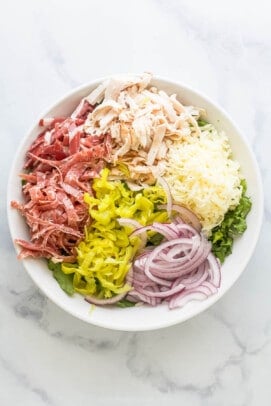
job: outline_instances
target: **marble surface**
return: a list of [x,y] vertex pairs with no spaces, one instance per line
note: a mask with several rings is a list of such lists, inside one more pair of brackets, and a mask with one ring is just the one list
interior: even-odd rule
[[[11,406],[19,404],[30,406],[115,405],[259,406],[271,405],[270,371],[271,367],[271,315],[270,274],[271,208],[270,132],[271,78],[270,72],[271,54],[271,32],[269,2],[260,0],[256,2],[232,0],[223,3],[218,1],[165,0],[63,1],[10,0],[1,4],[0,27],[1,60],[0,69],[1,148],[2,152],[1,165],[0,237],[1,241],[0,304],[0,406]],[[145,70],[180,80],[206,93],[224,107],[238,124],[253,147],[261,169],[266,197],[265,218],[260,239],[255,252],[243,275],[233,288],[211,309],[184,324],[158,331],[142,333],[124,333],[105,330],[85,324],[66,314],[49,301],[38,291],[16,258],[7,226],[5,195],[9,169],[14,152],[20,140],[39,113],[49,104],[73,87],[96,77],[119,72],[141,72]]]

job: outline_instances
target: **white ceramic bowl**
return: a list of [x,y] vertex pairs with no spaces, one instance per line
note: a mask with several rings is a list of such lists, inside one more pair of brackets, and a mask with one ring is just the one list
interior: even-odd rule
[[[253,202],[252,209],[247,218],[247,230],[242,237],[235,241],[232,254],[226,260],[222,267],[222,284],[217,294],[201,302],[194,301],[179,309],[169,310],[167,305],[161,305],[154,308],[145,306],[122,309],[117,307],[97,307],[90,312],[90,305],[84,301],[82,296],[77,294],[72,297],[67,296],[61,289],[47,268],[45,261],[34,259],[26,259],[22,261],[25,269],[42,292],[56,304],[69,313],[78,318],[92,324],[112,329],[128,331],[141,331],[162,328],[182,322],[198,314],[209,307],[224,295],[227,290],[234,284],[245,268],[252,255],[259,235],[262,220],[263,208],[263,196],[262,185],[258,166],[251,150],[243,136],[224,111],[209,99],[198,92],[184,85],[161,78],[155,77],[151,83],[169,93],[175,93],[184,104],[190,104],[206,108],[208,120],[220,130],[224,129],[230,140],[234,157],[241,165],[241,170],[247,181],[249,194]],[[28,230],[24,220],[17,210],[10,208],[10,200],[22,200],[21,187],[21,182],[18,175],[23,166],[25,154],[31,143],[40,131],[37,121],[23,140],[15,156],[10,175],[8,187],[8,217],[11,234],[13,239],[17,238],[28,239]],[[86,95],[98,85],[104,78],[92,82],[74,90],[64,97],[42,114],[39,118],[50,116],[68,116],[74,109],[82,97]]]

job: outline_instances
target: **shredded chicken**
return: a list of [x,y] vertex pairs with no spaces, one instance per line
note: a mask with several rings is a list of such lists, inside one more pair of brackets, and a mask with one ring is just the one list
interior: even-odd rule
[[99,136],[107,133],[111,135],[112,141],[112,153],[110,161],[112,165],[111,175],[115,178],[124,178],[124,173],[117,168],[120,163],[126,164],[129,169],[131,181],[139,184],[144,183],[150,184],[154,182],[156,177],[164,174],[165,168],[164,161],[167,155],[168,150],[173,143],[181,141],[192,135],[199,136],[200,130],[197,123],[197,119],[201,113],[200,109],[188,106],[184,106],[176,99],[176,95],[169,96],[165,91],[149,86],[152,76],[149,72],[138,76],[116,77],[106,81],[95,89],[85,100],[94,103],[101,102],[88,116],[84,126],[84,131],[89,134]]

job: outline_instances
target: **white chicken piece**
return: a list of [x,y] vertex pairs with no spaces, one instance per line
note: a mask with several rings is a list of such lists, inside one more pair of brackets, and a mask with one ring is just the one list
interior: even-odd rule
[[108,127],[115,117],[116,118],[117,118],[122,108],[116,101],[112,100],[106,100],[108,101],[102,103],[98,106],[94,110],[91,114],[91,120],[87,119],[86,122],[85,127],[87,128],[89,123],[90,124],[89,128],[87,132],[91,133],[91,130],[96,128],[100,131],[96,131],[97,134],[103,133]]
[[146,163],[148,164],[146,165],[153,165],[156,158],[158,154],[159,149],[162,143],[163,139],[165,135],[166,129],[166,125],[164,124],[157,126],[154,132],[152,144],[149,150]]
[[99,103],[103,100],[105,91],[108,85],[108,81],[105,81],[101,84],[90,93],[85,99],[87,101],[93,106],[98,103]]
[[145,91],[146,95],[150,98],[150,100],[162,107],[165,113],[166,119],[170,122],[174,122],[177,118],[177,116],[170,99],[166,94],[166,93],[161,91],[157,94],[155,94],[149,91]]
[[132,127],[134,131],[134,135],[133,146],[135,150],[140,144],[145,150],[145,148],[149,148],[151,141],[152,121],[150,117],[140,116],[139,117],[135,117],[135,118],[132,124]]
[[180,114],[184,112],[185,111],[185,107],[183,106],[181,102],[176,99],[176,94],[172,94],[170,97],[170,99],[172,103],[173,107],[178,114]]
[[118,151],[114,154],[113,161],[115,163],[117,162],[119,155],[120,157],[124,155],[130,150],[131,144],[131,137],[129,133],[127,131],[125,139],[124,140],[122,147],[118,149]]
[[105,91],[104,99],[105,101],[110,99],[113,100],[117,100],[121,92],[129,87],[136,85],[137,86],[139,91],[140,91],[147,87],[150,81],[152,76],[151,74],[146,72],[141,75],[137,76],[119,76],[111,79],[108,84]]

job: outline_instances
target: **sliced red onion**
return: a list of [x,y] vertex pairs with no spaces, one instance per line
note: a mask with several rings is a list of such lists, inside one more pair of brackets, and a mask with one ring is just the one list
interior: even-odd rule
[[133,219],[127,218],[119,218],[118,221],[121,226],[131,226],[137,228],[142,228],[142,225],[137,221]]
[[198,292],[200,292],[206,294],[207,297],[211,295],[212,293],[210,288],[208,287],[210,286],[204,285],[205,282],[202,283],[202,284],[195,289],[194,290]]
[[137,292],[139,292],[149,296],[152,297],[166,298],[167,297],[175,294],[178,293],[184,289],[186,287],[181,283],[176,286],[175,287],[168,290],[163,290],[156,292],[151,292],[145,289],[139,288],[137,288]]
[[146,265],[147,255],[143,255],[145,256],[142,256],[138,259],[135,260],[133,268],[135,268],[135,267],[139,270],[141,270],[142,274],[157,284],[158,284],[162,286],[171,287],[171,282],[154,276],[146,269]]
[[156,222],[152,224],[153,230],[163,235],[169,240],[176,238],[180,237],[179,236],[178,230],[172,228],[171,225],[172,224],[164,223],[158,223]]
[[109,305],[114,304],[123,299],[127,294],[127,292],[123,292],[125,293],[122,293],[107,299],[100,299],[93,296],[87,296],[84,298],[88,303],[97,305],[101,305],[101,306],[105,305]]
[[221,278],[220,265],[218,259],[211,253],[210,253],[207,258],[207,259],[209,263],[209,269],[210,279],[214,286],[218,288],[219,286],[220,288]]
[[[185,223],[189,223],[190,224],[199,232],[201,231],[202,227],[200,222],[197,216],[190,210],[183,206],[177,205],[178,204],[173,204],[171,207],[172,210],[177,212],[179,213],[181,218]],[[166,209],[167,206],[163,205],[160,205],[159,208],[164,209]]]
[[[182,217],[177,216],[179,217],[175,217],[173,220],[174,224],[185,224],[185,222],[180,218]],[[160,205],[159,207],[161,207]]]
[[126,181],[127,186],[128,186],[131,191],[139,191],[145,188],[144,187],[144,186],[136,184],[137,183],[131,183],[133,182]]
[[[143,228],[141,224],[137,221],[133,219],[125,218],[120,218],[119,217],[118,222],[121,226],[130,226],[134,228],[136,228],[136,230],[141,229]],[[146,246],[147,242],[147,235],[146,231],[142,231],[140,234],[141,242],[140,249],[144,248]],[[132,232],[131,234],[132,235],[137,235]]]
[[[178,223],[176,226],[176,227],[178,231],[179,237],[181,233],[182,234],[187,236],[200,235],[200,232],[192,226],[188,224],[184,223],[182,224]],[[171,224],[171,227],[174,227],[175,225],[176,224]]]
[[136,300],[135,296],[133,296],[128,293],[125,298],[126,299],[130,301],[135,303],[139,303],[137,299]]
[[191,271],[199,266],[205,260],[208,255],[210,251],[210,246],[206,244],[200,244],[194,256],[189,258],[189,257],[185,259],[185,257],[175,260],[170,258],[162,264],[161,262],[157,265],[155,261],[160,252],[166,248],[171,246],[180,245],[180,251],[182,248],[181,244],[183,243],[184,239],[176,239],[161,244],[153,250],[146,261],[145,272],[149,276],[150,273],[158,278],[171,279],[171,280],[181,276]]
[[191,300],[203,300],[217,292],[217,288],[220,283],[220,264],[211,252],[211,245],[206,238],[191,226],[186,224],[176,222],[169,224],[156,224],[138,229],[134,233],[146,232],[149,229],[159,232],[166,237],[167,241],[165,241],[155,248],[145,250],[134,262],[133,267],[133,291],[128,293],[135,298],[146,303],[153,305],[158,305],[157,301],[151,299],[159,298],[169,302],[169,308],[181,307]]
[[[152,231],[160,233],[167,239],[171,239],[175,237],[174,233],[171,232],[173,231],[168,231],[166,227],[162,228],[161,226],[160,228],[161,223],[154,223],[151,225],[142,227],[135,230],[131,235],[135,236],[148,231]],[[158,227],[155,225],[159,224],[159,226]]]
[[158,285],[170,287],[171,286],[171,282],[166,280],[167,279],[163,279],[155,276],[149,271],[150,270],[146,268],[145,271],[145,273],[149,278],[150,279],[158,284]]
[[208,290],[209,288],[210,294],[215,294],[217,291],[218,290],[216,286],[215,286],[210,282],[205,280],[201,285],[202,287],[206,287]]
[[161,303],[161,299],[152,297],[148,296],[150,295],[143,294],[137,291],[132,291],[130,292],[129,293],[129,297],[133,297],[137,299],[138,302],[138,300],[151,305],[154,306],[160,303]]
[[172,207],[172,197],[169,185],[168,184],[164,178],[160,176],[158,176],[157,179],[157,183],[161,185],[164,190],[166,194],[167,202],[166,206],[165,207],[167,211],[169,219],[170,217],[171,219]]
[[189,302],[193,300],[195,300],[199,301],[207,299],[208,296],[205,293],[197,291],[189,291],[177,298],[173,298],[169,303],[169,308],[172,309],[179,307],[183,307],[184,306]]
[[[194,276],[195,277],[186,278],[186,280],[184,279],[182,279],[182,283],[184,284],[186,289],[194,289],[201,285],[208,277],[208,272],[209,271],[205,270],[205,266],[201,266],[197,269],[201,269],[202,271],[199,270]],[[187,282],[187,280],[189,281],[190,279],[190,282]]]

